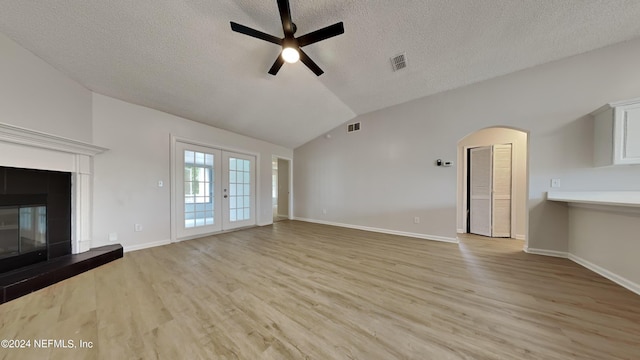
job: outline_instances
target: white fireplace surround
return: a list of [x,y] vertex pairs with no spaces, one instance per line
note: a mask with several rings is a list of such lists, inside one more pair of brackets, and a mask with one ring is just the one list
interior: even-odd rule
[[49,134],[0,123],[0,166],[70,172],[72,181],[72,217],[71,232],[72,254],[85,252],[91,248],[92,220],[92,183],[93,157],[107,149],[89,144]]

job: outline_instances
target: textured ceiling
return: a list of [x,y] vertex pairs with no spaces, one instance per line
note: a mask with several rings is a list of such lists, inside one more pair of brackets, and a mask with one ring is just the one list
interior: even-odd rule
[[[361,114],[634,38],[640,36],[640,1],[596,0],[408,0],[401,1],[367,0],[291,0],[292,17],[301,35],[340,21],[344,22],[345,34],[305,47],[305,51],[326,73],[318,78],[302,64],[286,64],[274,78],[266,72],[280,52],[278,46],[230,31],[229,20],[281,37],[282,33],[276,1],[246,0],[42,0],[38,1],[0,0],[0,31],[88,88],[96,92],[288,147],[294,148]],[[393,73],[389,58],[406,51],[409,68]]]

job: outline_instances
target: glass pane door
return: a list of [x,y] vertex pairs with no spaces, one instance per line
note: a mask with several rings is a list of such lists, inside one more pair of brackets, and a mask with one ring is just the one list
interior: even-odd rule
[[185,228],[199,227],[214,224],[214,210],[213,208],[215,196],[213,192],[215,185],[213,177],[215,173],[214,167],[214,155],[207,153],[188,150],[184,150],[185,159],[184,166],[184,201],[185,205],[184,216]]
[[249,155],[227,152],[223,152],[223,230],[231,229],[239,227],[254,225],[256,224],[255,208],[255,157]]
[[219,164],[221,157],[220,150],[177,142],[176,147],[176,163],[177,167],[176,176],[176,185],[177,225],[177,238],[183,238],[205,234],[221,230],[221,207],[219,199],[220,174]]

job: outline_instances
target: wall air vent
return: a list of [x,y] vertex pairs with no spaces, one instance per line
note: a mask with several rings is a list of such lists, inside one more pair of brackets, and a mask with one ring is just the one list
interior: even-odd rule
[[392,67],[394,71],[397,71],[407,67],[407,64],[406,53],[401,53],[391,58]]
[[359,122],[355,123],[349,124],[347,126],[347,131],[348,133],[356,131],[359,131],[361,128],[361,123]]

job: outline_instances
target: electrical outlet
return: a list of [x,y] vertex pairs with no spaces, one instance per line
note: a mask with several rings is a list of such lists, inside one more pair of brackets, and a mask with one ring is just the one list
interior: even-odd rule
[[420,217],[416,217],[418,216],[414,217],[414,224],[419,224],[420,222]]
[[110,242],[114,242],[118,240],[118,234],[114,232],[113,233],[109,233],[108,238]]
[[322,209],[322,214],[325,215],[327,214],[327,209]]
[[134,226],[134,230],[135,232],[139,232],[143,230],[143,228],[141,224],[135,224]]
[[561,180],[559,179],[551,179],[551,187],[554,188],[560,188],[561,186]]

